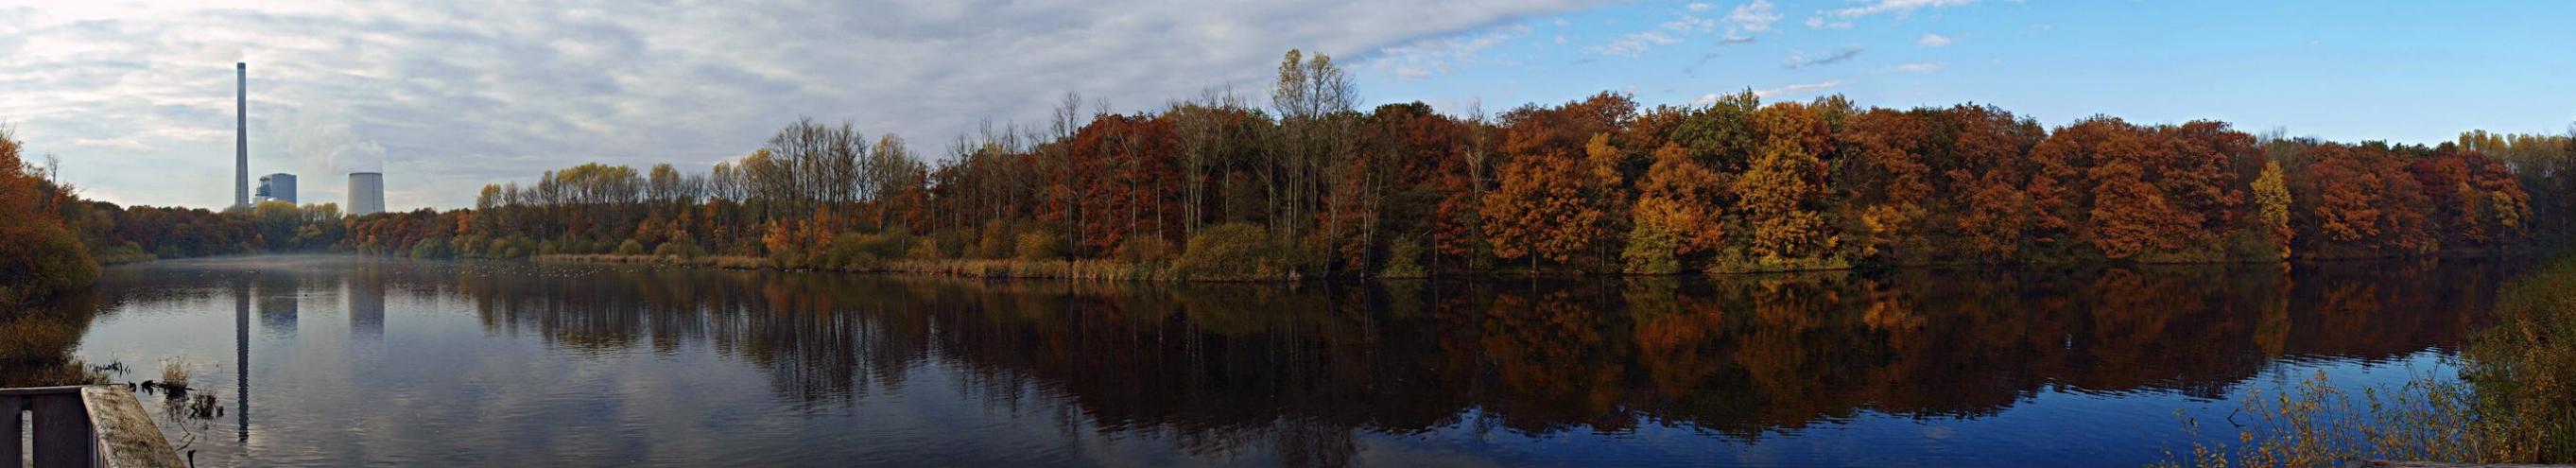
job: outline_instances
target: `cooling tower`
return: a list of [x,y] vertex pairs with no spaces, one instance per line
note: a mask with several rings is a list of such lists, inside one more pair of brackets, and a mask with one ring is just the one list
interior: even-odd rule
[[383,183],[383,174],[376,172],[355,172],[349,174],[347,213],[351,215],[364,215],[384,212]]
[[250,201],[247,162],[246,111],[246,63],[237,62],[237,108],[236,159],[236,191],[233,207],[247,207]]

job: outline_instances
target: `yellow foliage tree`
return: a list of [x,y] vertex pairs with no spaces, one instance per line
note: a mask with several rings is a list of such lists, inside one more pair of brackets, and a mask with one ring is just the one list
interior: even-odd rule
[[2279,162],[2266,162],[2265,166],[2251,187],[2257,203],[2260,225],[2279,251],[2280,257],[2287,258],[2290,253],[2290,243],[2294,235],[2289,225],[2292,200]]

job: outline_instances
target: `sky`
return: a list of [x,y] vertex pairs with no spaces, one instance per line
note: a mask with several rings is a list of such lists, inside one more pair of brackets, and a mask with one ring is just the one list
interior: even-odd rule
[[1041,124],[1064,92],[1076,92],[1117,112],[1151,111],[1211,89],[1230,89],[1263,102],[1281,54],[1292,48],[1330,55],[1355,76],[1363,107],[1419,100],[1451,115],[1562,103],[1605,91],[1629,93],[1646,105],[1687,105],[1747,89],[1776,102],[1840,93],[1865,106],[1900,107],[1994,104],[2054,127],[2099,114],[2150,124],[2218,118],[2245,130],[2351,141],[2438,143],[2467,130],[2565,133],[2576,113],[2576,2],[1876,0],[1616,1],[1579,0],[1257,1],[1047,0],[691,2],[649,1],[423,1],[333,2],[0,0],[0,114],[33,159],[59,157],[61,176],[91,198],[122,204],[221,208],[232,200],[234,62],[248,62],[251,172],[298,174],[304,202],[343,202],[347,171],[383,171],[389,210],[468,207],[479,188],[585,162],[646,166],[666,162],[694,172],[755,150],[775,130],[802,117],[852,124],[867,135],[899,134],[917,151],[942,157],[948,141],[991,124]]

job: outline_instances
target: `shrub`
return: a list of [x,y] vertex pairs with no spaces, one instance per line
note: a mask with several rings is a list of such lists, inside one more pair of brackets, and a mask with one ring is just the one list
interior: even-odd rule
[[426,259],[433,258],[444,258],[452,256],[447,239],[441,238],[434,238],[417,242],[412,246],[407,255],[412,258]]
[[654,248],[653,255],[660,257],[676,257],[684,259],[695,259],[707,255],[706,250],[693,242],[683,240],[665,241]]
[[1056,236],[1042,230],[1033,230],[1019,235],[1016,250],[1016,258],[1026,261],[1049,261],[1061,259],[1063,255],[1063,242]]
[[641,255],[645,253],[645,247],[640,241],[633,239],[628,239],[617,246],[615,253],[621,255]]
[[99,266],[87,253],[87,249],[63,226],[49,222],[40,221],[0,226],[0,305],[16,304],[29,299],[48,296],[61,291],[88,285],[95,281],[100,272]]
[[2576,287],[2576,257],[2565,256],[2508,285],[2500,295],[2493,313],[2495,324],[2479,332],[2463,354],[2466,362],[2462,374],[2476,392],[2482,434],[2491,450],[2485,462],[2564,463],[2576,460]]
[[1134,264],[1157,264],[1169,261],[1176,253],[1172,243],[1158,236],[1140,236],[1122,240],[1117,251],[1118,258],[1122,261]]
[[939,258],[967,258],[978,241],[975,232],[971,230],[952,229],[940,231],[932,235],[932,240],[939,254]]
[[1389,247],[1389,257],[1385,266],[1381,271],[1380,276],[1386,278],[1421,278],[1429,276],[1429,272],[1417,261],[1423,254],[1422,242],[1418,237],[1404,237],[1395,240]]
[[92,257],[99,263],[103,265],[110,265],[145,262],[155,260],[155,256],[143,250],[137,243],[129,241],[113,247],[92,252]]
[[1711,273],[1726,274],[1843,270],[1852,269],[1851,262],[1839,256],[1831,255],[1817,257],[1765,257],[1749,255],[1740,248],[1730,248],[1713,260],[1707,271]]
[[860,247],[863,251],[879,258],[902,258],[912,246],[915,237],[907,231],[900,227],[896,227],[884,232],[862,237]]
[[819,268],[848,271],[871,271],[881,268],[881,257],[870,251],[879,241],[873,236],[858,234],[842,234],[835,237],[826,250]]
[[1634,227],[1628,235],[1627,245],[1621,254],[1625,264],[1623,272],[1635,274],[1674,274],[1681,270],[1676,254],[1679,246],[1677,237],[1664,229],[1643,222]]
[[974,258],[998,259],[1011,257],[1013,251],[1013,242],[1017,239],[1018,231],[1017,226],[1003,220],[988,220],[980,231],[980,236],[972,253]]
[[1274,241],[1262,227],[1246,223],[1229,223],[1208,228],[1193,236],[1174,266],[1186,279],[1208,281],[1236,281],[1298,278],[1300,262],[1294,248]]
[[905,251],[901,258],[928,260],[950,258],[941,249],[938,242],[933,238],[923,238],[915,240],[913,245]]

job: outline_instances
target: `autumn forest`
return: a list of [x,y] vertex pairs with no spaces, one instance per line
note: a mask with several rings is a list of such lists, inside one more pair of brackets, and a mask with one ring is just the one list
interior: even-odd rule
[[[2370,141],[2351,143],[2248,132],[2214,120],[2148,125],[2100,115],[2055,128],[1985,104],[1895,109],[1861,106],[1841,96],[1768,103],[1748,90],[1704,105],[1644,105],[1616,92],[1558,104],[1448,115],[1416,102],[1360,109],[1353,80],[1328,57],[1288,52],[1264,108],[1232,91],[1213,91],[1151,111],[1120,115],[1068,93],[1045,125],[1003,125],[934,146],[801,119],[780,130],[762,147],[706,170],[583,164],[481,189],[474,207],[343,217],[335,206],[272,203],[226,212],[82,202],[7,146],[4,215],[52,227],[12,226],[2,249],[45,249],[18,239],[75,241],[103,262],[260,252],[325,251],[441,258],[575,258],[777,268],[1116,278],[1257,279],[1505,274],[1750,272],[1963,264],[2228,262],[2482,254],[2556,241],[2576,208],[2576,147],[2567,135],[2467,133],[2436,146]],[[58,267],[18,265],[0,275],[39,275]],[[62,236],[21,236],[16,230],[48,230]]]

